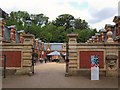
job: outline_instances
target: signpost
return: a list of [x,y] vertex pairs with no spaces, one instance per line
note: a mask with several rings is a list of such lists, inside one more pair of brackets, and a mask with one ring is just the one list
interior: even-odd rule
[[92,55],[91,58],[91,80],[99,80],[99,61],[97,56],[96,55]]

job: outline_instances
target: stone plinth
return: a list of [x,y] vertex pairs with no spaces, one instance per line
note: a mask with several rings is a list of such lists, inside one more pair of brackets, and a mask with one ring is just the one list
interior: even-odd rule
[[78,34],[67,34],[67,36],[69,39],[69,43],[74,44],[78,43],[77,42],[76,38],[78,37]]
[[25,34],[23,35],[24,39],[24,43],[31,43],[32,44],[33,43],[33,39],[34,35],[32,34]]
[[116,76],[117,77],[118,76],[118,72],[117,61],[117,56],[115,55],[107,55],[106,58],[106,76],[111,76],[115,77]]

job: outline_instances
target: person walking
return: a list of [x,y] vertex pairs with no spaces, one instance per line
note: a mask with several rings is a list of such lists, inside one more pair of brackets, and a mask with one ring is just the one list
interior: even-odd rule
[[47,61],[47,56],[45,59],[45,64]]
[[38,58],[34,57],[33,60],[33,61],[36,66],[36,59]]

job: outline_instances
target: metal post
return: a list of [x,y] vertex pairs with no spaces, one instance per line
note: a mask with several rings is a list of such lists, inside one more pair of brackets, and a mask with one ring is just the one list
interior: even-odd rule
[[68,77],[69,76],[68,72],[69,66],[69,51],[68,53],[69,46],[67,42],[66,45],[66,71],[65,76]]
[[4,55],[4,78],[6,78],[6,55]]
[[28,30],[27,34],[30,34],[29,29],[29,24],[28,26]]
[[[33,58],[34,56],[32,56],[32,64],[33,69],[32,74],[34,74],[34,62]],[[34,48],[32,48],[32,55],[33,55],[34,51]]]

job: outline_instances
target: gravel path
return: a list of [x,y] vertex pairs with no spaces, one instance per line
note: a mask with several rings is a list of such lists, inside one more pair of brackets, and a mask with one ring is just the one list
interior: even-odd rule
[[80,76],[75,76],[65,77],[65,63],[57,63],[54,62],[50,63],[41,63],[43,64],[37,63],[37,65],[35,67],[35,75],[31,76],[25,75],[7,76],[7,78],[5,79],[3,79],[3,88],[117,88],[118,86],[118,80],[117,78],[113,78],[101,76],[100,79],[101,80],[96,81],[92,81],[90,80],[90,76],[88,75],[89,76],[78,75]]

